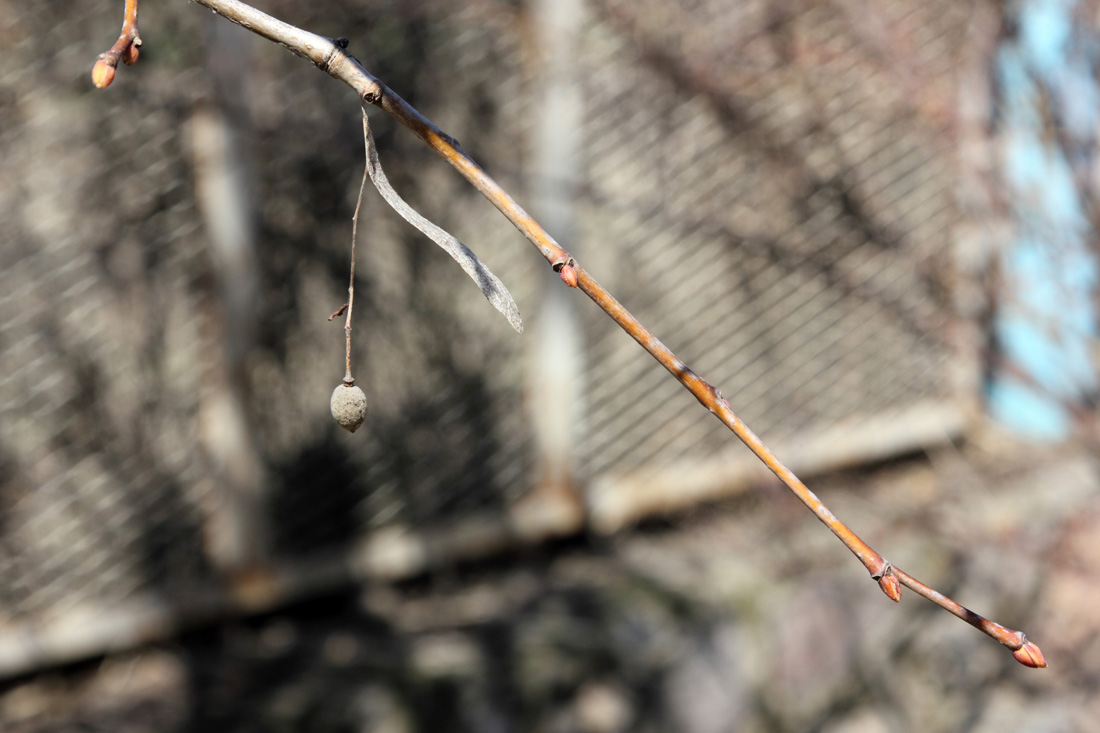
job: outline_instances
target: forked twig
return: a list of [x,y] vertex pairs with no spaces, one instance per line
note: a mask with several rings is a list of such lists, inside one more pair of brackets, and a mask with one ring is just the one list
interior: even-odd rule
[[137,25],[138,0],[125,0],[124,19],[120,35],[113,46],[107,51],[99,55],[92,71],[93,82],[97,88],[105,88],[111,84],[115,75],[115,70],[120,59],[127,65],[133,65],[139,57],[139,49],[142,44]]
[[900,585],[904,585],[1007,646],[1019,662],[1030,667],[1047,666],[1040,649],[1023,634],[979,616],[892,565],[837,518],[791,470],[740,420],[718,390],[693,372],[630,313],[587,272],[572,257],[447,135],[367,71],[334,40],[304,31],[265,14],[238,0],[195,0],[229,20],[274,41],[313,61],[323,70],[350,85],[364,102],[379,106],[420,137],[480,191],[528,238],[566,283],[583,291],[661,364],[764,463],[864,565],[887,596],[896,601],[900,598]]

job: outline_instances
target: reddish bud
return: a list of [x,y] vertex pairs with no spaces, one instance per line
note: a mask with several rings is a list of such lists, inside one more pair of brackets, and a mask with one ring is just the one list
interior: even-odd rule
[[559,271],[559,275],[564,284],[572,288],[576,288],[578,285],[578,279],[576,271],[572,266],[567,264],[561,267]]
[[1030,641],[1026,641],[1021,647],[1013,651],[1014,658],[1020,663],[1028,667],[1035,668],[1046,668],[1047,664],[1041,651],[1037,645]]
[[95,86],[100,89],[105,88],[111,84],[115,76],[115,66],[111,63],[109,58],[99,58],[93,67],[92,74],[92,79]]
[[138,42],[132,42],[121,55],[121,60],[128,65],[133,65],[138,59],[140,54]]
[[888,570],[878,579],[878,583],[883,592],[894,602],[900,602],[901,594],[901,585],[899,580],[892,570]]

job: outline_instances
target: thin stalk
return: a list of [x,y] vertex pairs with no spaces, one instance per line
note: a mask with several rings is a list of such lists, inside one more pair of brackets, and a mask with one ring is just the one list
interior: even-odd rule
[[[354,382],[351,370],[351,324],[354,301],[355,261],[358,220],[368,175],[369,159],[369,154],[365,152],[366,161],[362,180],[353,217],[349,274],[348,301],[346,307],[345,337],[346,341],[346,372],[342,382],[348,386],[352,386]],[[366,123],[364,110],[364,132],[366,136]]]

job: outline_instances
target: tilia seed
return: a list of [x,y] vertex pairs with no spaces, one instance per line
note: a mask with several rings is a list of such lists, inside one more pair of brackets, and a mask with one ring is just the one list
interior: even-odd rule
[[333,418],[341,427],[350,432],[355,432],[363,423],[366,415],[367,407],[367,400],[363,390],[356,386],[342,383],[335,388],[330,401],[330,407]]

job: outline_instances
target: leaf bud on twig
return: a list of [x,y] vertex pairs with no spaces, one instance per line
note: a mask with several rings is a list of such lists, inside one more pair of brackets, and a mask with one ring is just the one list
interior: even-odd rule
[[115,76],[115,65],[111,63],[111,59],[104,57],[100,57],[93,66],[92,75],[92,79],[95,86],[100,89],[105,88],[111,84]]
[[572,288],[576,288],[578,285],[578,279],[576,271],[571,265],[565,264],[559,271],[559,275],[564,284]]
[[1030,641],[1025,641],[1024,645],[1013,651],[1013,655],[1016,660],[1027,667],[1036,668],[1046,668],[1047,664],[1041,651],[1037,645]]
[[127,65],[132,65],[137,62],[140,54],[139,48],[140,44],[140,41],[135,39],[123,52],[120,59]]
[[901,585],[897,576],[892,570],[892,568],[888,568],[877,580],[880,587],[885,594],[894,602],[900,602],[901,594]]

